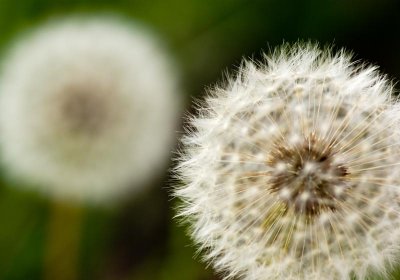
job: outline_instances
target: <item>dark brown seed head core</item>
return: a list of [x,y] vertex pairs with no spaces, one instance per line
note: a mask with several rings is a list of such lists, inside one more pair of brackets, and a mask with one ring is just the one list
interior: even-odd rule
[[346,179],[348,172],[346,167],[335,160],[335,152],[330,144],[313,134],[292,145],[282,141],[276,141],[268,163],[271,168],[270,177],[270,187],[271,191],[278,194],[279,199],[286,204],[288,209],[292,207],[296,212],[311,216],[317,215],[323,211],[329,210],[333,211],[337,210],[339,202],[345,200],[345,195],[349,185]]
[[107,113],[105,100],[89,91],[84,91],[77,88],[73,88],[62,98],[65,99],[60,102],[61,107],[60,109],[61,117],[68,131],[75,133],[87,135],[92,135],[100,133],[102,130],[107,117]]

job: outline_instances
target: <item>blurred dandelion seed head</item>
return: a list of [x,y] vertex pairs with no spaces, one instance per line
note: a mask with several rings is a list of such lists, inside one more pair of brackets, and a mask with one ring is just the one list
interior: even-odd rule
[[191,127],[183,140],[184,148],[176,174],[185,184],[176,188],[175,194],[184,201],[179,215],[191,221],[193,238],[206,253],[206,259],[229,278],[252,279],[351,279],[353,275],[362,280],[371,269],[386,274],[388,265],[392,264],[399,250],[400,238],[399,138],[397,134],[400,115],[399,108],[391,100],[391,85],[370,66],[356,66],[343,51],[335,55],[310,44],[298,44],[291,47],[287,45],[277,49],[271,56],[265,58],[265,64],[244,63],[235,78],[230,79],[227,87],[214,89],[204,104],[199,106],[199,116],[191,118]]
[[61,198],[67,198],[100,201],[119,196],[126,191],[139,188],[149,178],[157,176],[171,149],[180,105],[176,72],[160,43],[153,35],[140,26],[113,18],[75,18],[54,20],[18,40],[3,63],[0,91],[1,111],[0,115],[2,156],[3,164],[12,174],[42,187],[44,191]]

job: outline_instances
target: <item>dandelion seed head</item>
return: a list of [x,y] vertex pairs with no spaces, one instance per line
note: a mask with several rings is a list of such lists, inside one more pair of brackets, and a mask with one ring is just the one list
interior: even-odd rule
[[400,119],[399,107],[391,99],[392,86],[371,66],[353,64],[349,55],[342,51],[335,55],[310,44],[298,44],[291,47],[286,45],[278,49],[261,64],[245,62],[235,78],[230,78],[227,86],[214,89],[199,110],[199,116],[191,118],[191,129],[183,140],[184,148],[177,174],[183,185],[176,188],[175,194],[183,200],[180,216],[187,217],[191,223],[193,238],[205,252],[205,258],[228,278],[251,279],[353,279],[364,279],[371,270],[385,274],[399,252],[400,236],[399,180],[400,166],[398,162],[400,143],[395,131]]
[[11,48],[2,65],[0,91],[0,117],[2,164],[15,178],[23,180],[49,194],[62,199],[73,199],[97,202],[109,201],[130,191],[139,190],[149,178],[158,176],[171,148],[180,103],[177,77],[172,63],[158,40],[151,32],[136,24],[111,17],[73,17],[51,21],[21,37]]

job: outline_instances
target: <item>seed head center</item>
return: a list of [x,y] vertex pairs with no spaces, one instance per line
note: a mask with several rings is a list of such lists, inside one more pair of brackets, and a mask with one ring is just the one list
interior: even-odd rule
[[88,135],[96,134],[101,132],[107,117],[107,110],[105,102],[101,97],[88,91],[80,91],[75,89],[74,91],[65,94],[64,98],[60,103],[61,106],[60,111],[62,119],[66,125],[66,129],[72,132]]
[[335,153],[332,146],[322,139],[314,135],[311,135],[292,145],[282,141],[277,141],[271,154],[268,163],[271,168],[269,186],[272,192],[276,193],[281,201],[282,201],[290,208],[294,209],[296,212],[308,215],[316,215],[326,210],[336,210],[338,206],[338,202],[345,199],[345,192],[350,187],[346,179],[348,175],[347,168],[342,164],[337,162]]

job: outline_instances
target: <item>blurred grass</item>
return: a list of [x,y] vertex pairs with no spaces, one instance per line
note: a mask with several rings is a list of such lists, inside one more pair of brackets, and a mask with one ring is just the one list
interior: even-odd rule
[[[50,17],[79,13],[106,13],[119,14],[148,25],[166,41],[172,55],[177,59],[182,71],[185,91],[189,97],[198,97],[204,93],[204,88],[221,80],[224,70],[234,71],[239,64],[243,55],[256,59],[261,58],[261,51],[286,41],[290,42],[311,39],[324,43],[334,43],[339,47],[345,47],[357,53],[357,57],[379,64],[390,77],[400,77],[400,40],[398,33],[400,25],[398,20],[399,4],[396,0],[358,0],[354,1],[336,0],[321,1],[317,0],[298,1],[224,0],[219,1],[205,0],[139,0],[135,1],[121,0],[17,0],[0,0],[0,51],[4,52],[14,36]],[[86,208],[82,225],[78,267],[79,279],[200,280],[217,279],[200,261],[193,258],[195,251],[185,233],[185,229],[172,221],[173,211],[168,196],[169,181],[167,177],[161,180],[154,179],[152,191],[135,199],[128,200],[118,207],[110,209],[96,208]],[[42,279],[51,207],[51,202],[33,193],[16,190],[6,180],[0,180],[0,280]],[[392,279],[400,279],[400,270],[398,270]]]

